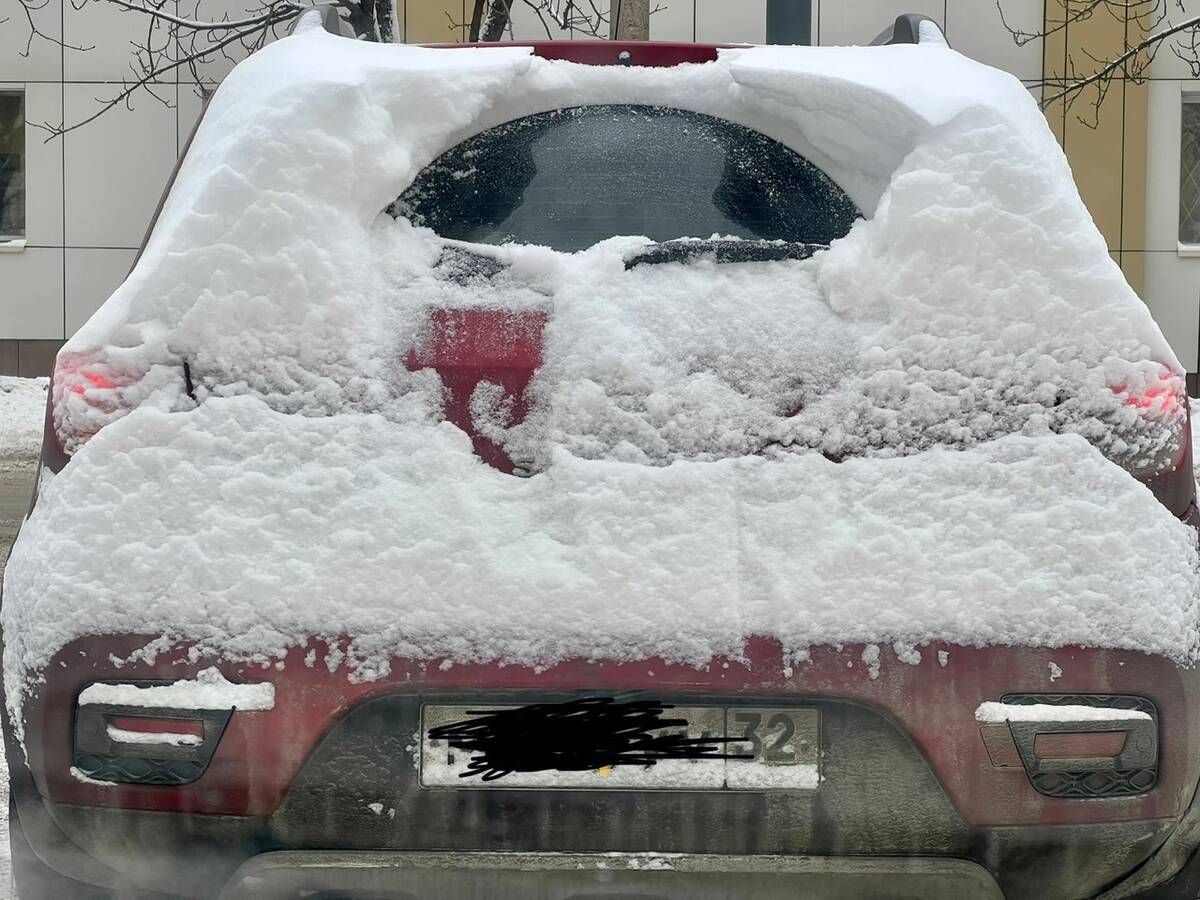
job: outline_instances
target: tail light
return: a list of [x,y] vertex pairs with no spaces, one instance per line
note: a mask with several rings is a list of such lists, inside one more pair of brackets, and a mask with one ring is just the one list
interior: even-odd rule
[[1137,385],[1123,383],[1110,387],[1114,394],[1123,400],[1124,405],[1136,410],[1139,419],[1158,423],[1173,430],[1175,439],[1162,454],[1148,459],[1118,460],[1125,468],[1146,485],[1164,506],[1180,518],[1187,515],[1195,500],[1195,481],[1193,472],[1190,410],[1184,378],[1161,366],[1156,375]]
[[1125,405],[1134,407],[1150,414],[1166,417],[1174,414],[1182,407],[1187,407],[1186,385],[1183,377],[1163,368],[1154,379],[1140,387],[1132,387],[1126,384],[1119,384],[1112,387],[1113,393],[1123,398]]
[[128,389],[140,382],[141,374],[122,370],[112,365],[102,356],[95,354],[63,354],[58,360],[53,377],[50,400],[53,432],[58,449],[68,458],[103,427],[128,413],[134,404],[128,402]]

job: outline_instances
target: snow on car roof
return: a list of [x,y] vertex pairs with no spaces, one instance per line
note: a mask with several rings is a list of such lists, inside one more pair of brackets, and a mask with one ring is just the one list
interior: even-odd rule
[[[1018,81],[934,44],[877,48],[753,48],[722,51],[716,62],[665,69],[592,67],[532,57],[526,47],[431,49],[350,42],[309,26],[242,62],[218,89],[137,268],[63,352],[102,355],[114,368],[142,376],[126,393],[142,406],[100,431],[42,491],[5,574],[5,679],[14,712],[29,680],[68,642],[89,632],[160,634],[235,658],[268,660],[313,636],[349,634],[348,663],[361,678],[385,671],[391,654],[547,662],[569,656],[661,656],[700,663],[760,632],[777,636],[796,654],[811,643],[870,642],[1121,646],[1190,660],[1197,648],[1197,557],[1191,531],[1105,456],[1143,462],[1170,448],[1183,408],[1138,404],[1141,391],[1181,390],[1181,367],[1108,253],[1036,104]],[[469,135],[526,114],[589,103],[657,103],[731,119],[785,143],[825,169],[865,213],[848,235],[809,260],[720,266],[710,261],[624,268],[623,258],[644,239],[617,237],[574,255],[519,245],[491,249],[509,267],[488,289],[438,278],[439,238],[382,212],[430,161]],[[404,369],[405,353],[421,341],[430,308],[482,304],[549,311],[542,368],[534,380],[535,412],[496,439],[536,460],[542,475],[521,481],[486,467],[443,415],[437,374]],[[195,377],[197,405],[183,391],[182,360]]]

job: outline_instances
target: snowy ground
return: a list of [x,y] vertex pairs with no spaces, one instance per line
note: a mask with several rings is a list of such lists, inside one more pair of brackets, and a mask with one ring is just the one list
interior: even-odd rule
[[0,460],[15,458],[26,459],[35,456],[40,445],[48,378],[21,378],[0,376]]
[[[0,575],[19,523],[28,505],[36,457],[40,446],[47,379],[24,379],[0,376]],[[0,754],[0,900],[10,899],[10,868],[7,817],[8,795],[7,773],[2,754]]]

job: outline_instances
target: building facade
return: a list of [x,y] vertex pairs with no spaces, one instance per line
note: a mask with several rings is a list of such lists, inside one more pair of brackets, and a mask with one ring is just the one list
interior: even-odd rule
[[[94,47],[82,53],[36,39],[23,56],[27,35],[19,20],[0,24],[0,374],[45,375],[59,346],[97,309],[128,272],[163,187],[202,106],[194,74],[180,67],[173,80],[154,85],[155,97],[142,93],[79,129],[48,142],[35,124],[83,119],[130,74],[130,43],[144,37],[146,20],[107,4],[91,3],[77,10],[70,0],[48,0],[41,25],[68,44]],[[1197,372],[1200,343],[1200,73],[1165,49],[1141,84],[1116,79],[1097,115],[1085,99],[1068,111],[1059,104],[1046,110],[1052,127],[1066,151],[1081,192],[1115,258],[1152,311],[1189,373]],[[918,12],[938,20],[954,49],[1016,75],[1040,97],[1042,77],[1060,75],[1082,59],[1110,57],[1142,37],[1138,24],[1104,12],[1019,47],[989,0],[654,0],[649,35],[656,40],[836,45],[868,43],[901,13]],[[395,0],[396,28],[407,43],[465,40],[472,0]],[[1071,0],[1001,0],[1008,25],[1032,31],[1064,21]],[[516,39],[591,37],[585,30],[556,27],[515,2],[512,32]],[[245,0],[203,0],[204,15],[244,13]],[[200,78],[219,79],[232,64],[223,59],[198,68]],[[190,12],[196,0],[169,0],[166,9]]]

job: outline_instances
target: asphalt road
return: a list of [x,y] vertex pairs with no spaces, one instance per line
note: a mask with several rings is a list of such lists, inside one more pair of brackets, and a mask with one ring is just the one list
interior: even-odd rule
[[[28,506],[33,479],[34,468],[33,459],[22,459],[0,458],[0,577],[19,524]],[[12,897],[7,819],[8,797],[7,768],[0,753],[0,900],[8,900]]]
[[32,460],[0,458],[0,572],[6,559],[18,526],[28,507],[32,485],[34,465]]

